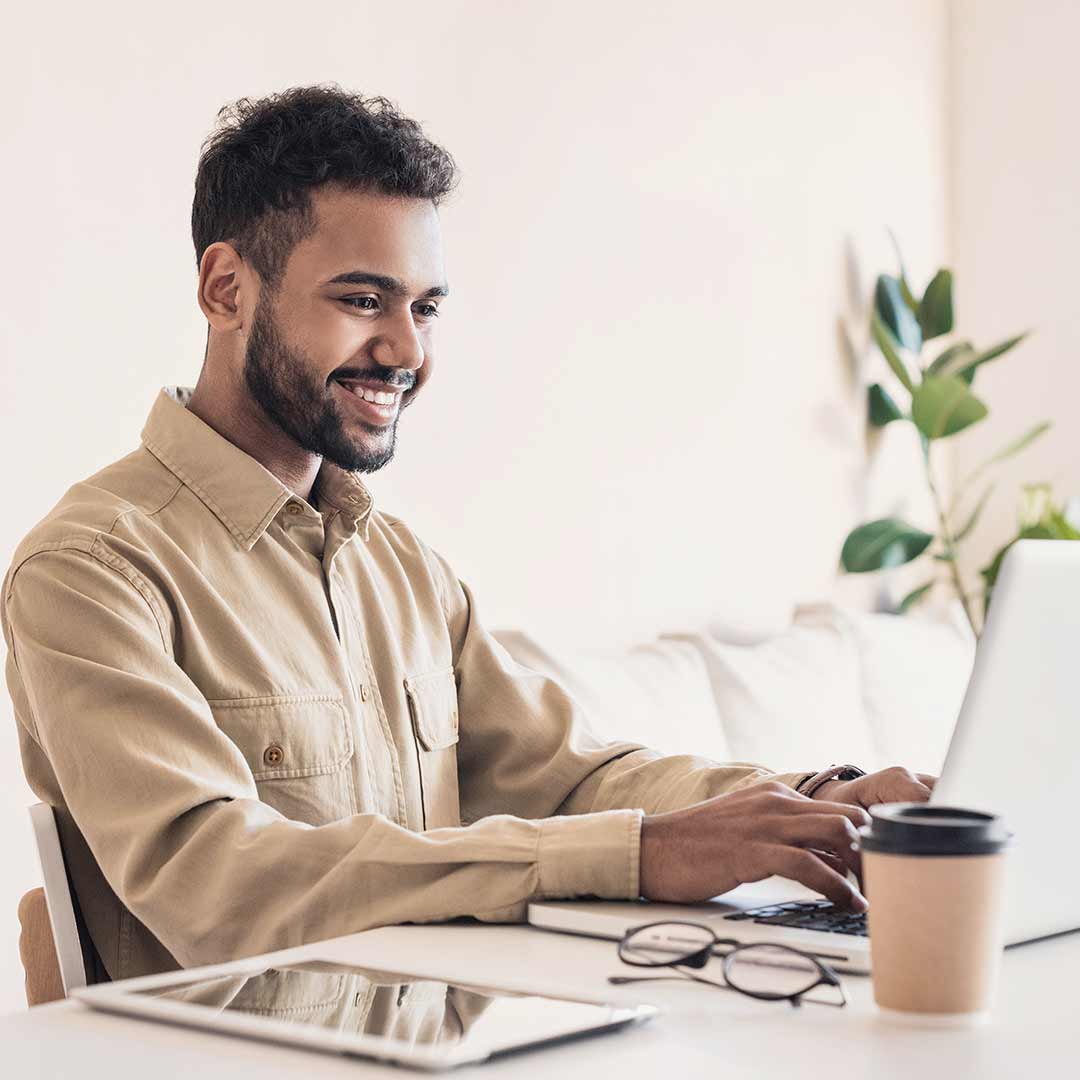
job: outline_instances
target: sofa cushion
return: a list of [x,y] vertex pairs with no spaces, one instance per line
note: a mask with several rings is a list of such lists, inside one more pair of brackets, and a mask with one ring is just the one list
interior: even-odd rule
[[654,641],[619,650],[567,649],[542,644],[519,630],[496,630],[493,635],[520,665],[545,673],[557,681],[583,706],[591,728],[604,739],[635,741],[666,754],[691,753],[723,761],[731,754],[716,712],[709,678],[701,654],[689,643],[672,640]]
[[870,770],[878,767],[880,758],[872,738],[862,702],[859,661],[855,642],[842,626],[827,618],[813,620],[808,613],[803,622],[756,644],[732,644],[712,634],[666,634],[662,638],[692,643],[702,654],[707,667],[720,720],[734,758],[759,763],[777,771],[815,771],[836,763],[849,762]]
[[882,767],[899,764],[916,771],[939,775],[973,667],[976,640],[968,627],[959,621],[909,614],[904,616],[862,612],[825,604],[800,606],[796,611],[796,623],[811,625],[830,624],[853,640],[859,657],[862,704]]

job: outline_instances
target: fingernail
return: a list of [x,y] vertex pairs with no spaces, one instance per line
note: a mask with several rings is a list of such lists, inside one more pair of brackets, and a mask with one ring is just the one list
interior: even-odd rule
[[853,902],[853,906],[857,913],[865,912],[868,908],[868,901],[860,894],[856,893]]

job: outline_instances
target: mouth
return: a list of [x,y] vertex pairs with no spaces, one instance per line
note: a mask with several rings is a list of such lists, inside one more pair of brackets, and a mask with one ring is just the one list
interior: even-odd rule
[[383,383],[377,384],[348,379],[338,380],[333,381],[349,407],[370,423],[383,426],[392,422],[398,414],[404,392],[399,388],[389,388]]

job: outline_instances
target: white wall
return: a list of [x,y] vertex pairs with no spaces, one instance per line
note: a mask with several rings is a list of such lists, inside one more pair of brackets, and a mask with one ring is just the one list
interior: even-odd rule
[[1080,431],[1074,419],[1080,392],[1080,321],[1077,317],[1077,252],[1080,247],[1080,146],[1076,138],[1076,103],[1080,98],[1080,72],[1074,51],[1080,36],[1080,5],[1073,0],[1043,0],[1023,4],[1001,0],[958,0],[952,5],[951,173],[951,245],[957,278],[958,327],[986,345],[1030,327],[1035,331],[1029,340],[979,374],[976,388],[991,409],[989,419],[956,439],[956,465],[962,475],[1039,420],[1050,419],[1055,426],[1026,452],[999,466],[1000,481],[977,532],[972,537],[968,571],[984,566],[1005,541],[1015,534],[1019,492],[1023,483],[1050,481],[1059,496],[1080,495]]
[[[944,256],[946,14],[940,0],[906,4],[791,0],[750,5],[696,0],[654,8],[607,2],[510,4],[450,1],[400,9],[365,3],[273,8],[261,3],[77,6],[63,13],[24,4],[7,25],[16,45],[5,73],[5,203],[0,440],[9,478],[0,541],[2,560],[71,483],[132,449],[159,385],[196,379],[205,343],[188,222],[197,149],[224,101],[322,79],[395,99],[456,154],[465,175],[459,198],[443,214],[452,296],[439,375],[401,428],[398,460],[371,484],[383,506],[405,515],[476,589],[484,620],[620,643],[709,617],[770,619],[831,589],[841,539],[858,518],[903,502],[894,482],[866,483],[862,389],[844,364],[837,323],[866,289],[848,276],[848,252],[867,276],[892,264],[885,224],[902,237],[914,276],[924,280]],[[15,897],[37,880],[22,810],[27,801],[6,694],[0,712],[0,834],[7,857],[0,897],[0,1009],[21,1001],[14,932]],[[886,451],[889,474],[911,447]]]

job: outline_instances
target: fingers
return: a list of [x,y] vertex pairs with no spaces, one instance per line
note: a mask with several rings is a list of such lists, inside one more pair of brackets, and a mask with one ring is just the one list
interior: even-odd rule
[[849,782],[845,786],[844,793],[845,797],[866,807],[880,803],[895,802],[928,802],[936,778],[927,774],[914,774],[904,767],[894,766],[872,773]]
[[924,802],[929,799],[932,786],[923,783],[921,778],[902,767],[894,767],[881,771],[880,776],[880,798],[876,801],[901,801]]
[[838,906],[859,912],[867,910],[868,905],[866,899],[856,887],[850,883],[844,875],[810,851],[798,848],[773,845],[768,854],[769,862],[776,873],[796,881],[822,894]]
[[860,889],[864,886],[861,857],[856,852],[856,861],[857,865],[853,868],[848,866],[845,862],[831,853],[815,849],[808,849],[814,855],[837,872],[846,877],[849,872],[854,872]]
[[805,803],[795,804],[801,814],[813,816],[818,815],[825,815],[830,816],[841,815],[846,818],[857,828],[871,824],[871,817],[863,807],[842,803],[809,799]]
[[840,814],[817,813],[788,816],[781,824],[777,832],[778,839],[795,846],[820,849],[830,852],[842,861],[845,873],[849,870],[856,872],[860,866],[857,849],[858,832],[849,817]]

